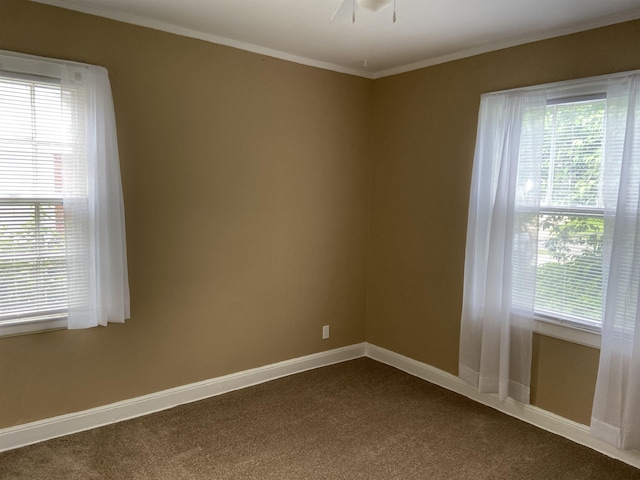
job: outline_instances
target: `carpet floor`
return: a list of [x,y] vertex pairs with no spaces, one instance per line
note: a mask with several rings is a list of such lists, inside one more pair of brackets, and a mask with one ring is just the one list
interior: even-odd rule
[[640,470],[530,425],[368,358],[363,358],[306,372],[135,419],[9,451],[0,454],[0,479],[132,479],[386,479],[640,479]]

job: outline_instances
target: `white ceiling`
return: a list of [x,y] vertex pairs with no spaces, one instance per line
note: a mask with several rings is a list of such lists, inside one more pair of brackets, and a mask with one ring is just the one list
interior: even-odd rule
[[352,25],[349,13],[339,19],[329,20],[343,0],[33,0],[39,2],[54,5],[235,47],[300,63],[371,78],[377,78],[505,47],[634,19],[640,18],[640,0],[397,0],[397,23],[392,22],[393,7],[389,6],[376,13],[361,8],[356,15],[356,22]]

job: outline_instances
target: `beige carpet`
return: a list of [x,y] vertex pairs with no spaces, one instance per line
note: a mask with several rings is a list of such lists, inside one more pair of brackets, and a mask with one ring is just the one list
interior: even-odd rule
[[0,479],[406,479],[640,479],[639,470],[488,408],[375,361],[364,358],[303,373],[155,414],[0,454]]

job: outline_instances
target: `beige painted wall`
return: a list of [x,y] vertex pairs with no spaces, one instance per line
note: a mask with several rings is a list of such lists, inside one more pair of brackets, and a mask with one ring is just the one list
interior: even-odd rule
[[[63,331],[0,339],[0,428],[105,404],[196,381],[363,341],[365,330],[365,276],[370,120],[372,81],[286,62],[213,44],[20,0],[1,0],[0,5],[0,48],[102,65],[109,69],[116,109],[126,213],[133,318],[125,324],[80,331]],[[331,339],[321,340],[321,326],[331,324]]]
[[[507,49],[378,80],[374,83],[372,146],[373,172],[367,302],[367,341],[457,374],[457,369],[467,211],[480,93],[640,68],[640,21],[610,27]],[[542,407],[583,423],[589,421],[599,351],[548,338],[535,336],[532,402]]]

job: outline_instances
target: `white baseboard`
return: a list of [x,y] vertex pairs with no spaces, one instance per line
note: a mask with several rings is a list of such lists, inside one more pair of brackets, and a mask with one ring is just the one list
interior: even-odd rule
[[612,446],[590,436],[588,427],[531,405],[527,405],[508,399],[503,403],[494,395],[478,393],[476,389],[450,373],[372,344],[361,343],[227,375],[79,412],[64,415],[0,430],[0,452],[5,451],[152,413],[305,371],[366,356],[399,369],[424,380],[465,396],[473,400],[543,429],[559,435],[640,469],[640,451],[621,451]]
[[608,444],[590,436],[588,426],[575,422],[532,405],[523,404],[508,398],[505,402],[500,401],[496,395],[478,393],[476,388],[464,382],[460,378],[442,370],[399,354],[371,344],[366,344],[366,356],[399,369],[405,372],[464,396],[533,425],[566,438],[640,469],[640,452],[628,450],[622,451]]
[[13,449],[58,437],[102,426],[171,408],[179,405],[196,401],[265,382],[293,374],[365,356],[366,344],[362,343],[297,358],[212,379],[190,384],[119,402],[95,408],[7,428],[0,430],[0,452]]

